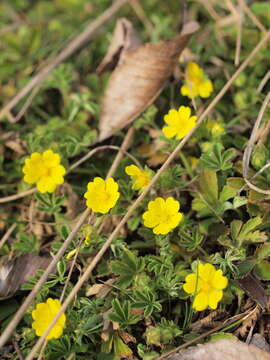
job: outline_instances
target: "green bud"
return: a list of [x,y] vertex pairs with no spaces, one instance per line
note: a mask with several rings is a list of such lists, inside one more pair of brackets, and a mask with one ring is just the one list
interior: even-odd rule
[[235,85],[235,86],[239,87],[243,87],[243,86],[246,82],[246,78],[247,78],[245,74],[243,73],[241,73],[236,79],[234,83]]
[[268,159],[269,156],[267,148],[263,145],[255,149],[252,155],[251,162],[252,166],[257,170],[261,169],[266,163]]
[[243,90],[244,91],[238,91],[234,96],[234,102],[236,106],[240,109],[244,109],[248,107],[249,105],[248,94],[247,92]]
[[149,326],[145,332],[146,341],[148,345],[160,345],[161,333],[160,328],[151,326]]

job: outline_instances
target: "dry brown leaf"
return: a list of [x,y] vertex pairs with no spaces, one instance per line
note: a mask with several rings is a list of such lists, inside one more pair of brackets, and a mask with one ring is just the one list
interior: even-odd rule
[[46,269],[51,261],[51,258],[46,256],[39,256],[32,253],[28,253],[30,254],[22,255],[10,260],[6,257],[1,258],[0,271],[0,300],[3,300],[13,296],[27,280],[29,277],[33,277],[38,269]]
[[167,81],[172,74],[177,63],[181,52],[185,47],[191,36],[198,28],[198,24],[195,21],[185,25],[182,34],[178,35],[172,39],[167,40],[156,43],[148,43],[131,50],[127,50],[121,54],[121,61],[112,74],[107,87],[103,101],[102,106],[99,128],[99,140],[101,141],[109,137],[115,132],[121,129],[138,117],[158,96],[164,87]]
[[95,295],[99,298],[103,298],[107,296],[107,295],[112,289],[112,285],[115,283],[116,279],[114,278],[108,280],[102,284],[95,284],[88,289],[87,288],[86,295],[87,296],[91,296]]
[[116,65],[116,63],[121,64],[121,56],[126,50],[130,50],[135,48],[139,46],[141,42],[138,35],[136,31],[133,27],[132,23],[125,18],[121,18],[117,21],[110,46],[106,55],[98,67],[96,72],[100,75],[109,70],[112,70]]
[[248,345],[243,342],[237,340],[225,339],[220,340],[211,342],[203,345],[199,345],[190,348],[186,350],[181,351],[176,354],[167,357],[166,360],[270,360],[270,354],[252,345]]
[[206,328],[213,328],[217,326],[218,326],[217,319],[219,319],[225,315],[226,313],[222,310],[219,309],[212,311],[205,317],[198,320],[190,325],[190,328],[193,332],[198,333],[202,332]]
[[137,339],[135,337],[128,333],[124,331],[120,330],[119,329],[118,333],[124,342],[127,344],[130,342],[135,343],[137,343]]
[[239,334],[242,338],[246,338],[248,335],[250,331],[255,325],[258,320],[261,316],[262,311],[260,307],[258,306],[254,309],[253,313],[244,320],[241,325],[234,333],[235,335],[239,336]]
[[250,274],[249,274],[243,278],[237,280],[238,283],[243,290],[247,293],[249,297],[253,300],[263,309],[267,308],[269,301],[269,296],[268,296],[259,279],[256,278]]

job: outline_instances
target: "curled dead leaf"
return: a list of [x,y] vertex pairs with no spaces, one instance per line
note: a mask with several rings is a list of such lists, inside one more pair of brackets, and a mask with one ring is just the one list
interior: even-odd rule
[[117,21],[110,46],[106,55],[98,67],[96,72],[100,75],[109,70],[112,70],[116,65],[116,63],[121,64],[121,56],[125,51],[133,49],[139,46],[141,42],[138,35],[136,31],[133,27],[132,23],[125,18],[121,18]]
[[112,290],[112,286],[116,281],[118,279],[113,278],[108,280],[102,284],[96,284],[92,285],[88,290],[87,288],[86,295],[87,297],[90,296],[96,295],[98,298],[102,298],[106,297],[108,293]]
[[39,256],[32,253],[27,254],[19,256],[15,258],[10,260],[6,257],[1,258],[0,271],[0,301],[11,297],[20,289],[21,285],[25,283],[29,277],[33,277],[38,269],[46,269],[51,261],[51,258],[46,256]]
[[248,345],[243,342],[237,340],[227,339],[221,339],[221,340],[210,342],[202,345],[198,345],[185,350],[181,351],[176,354],[167,357],[166,360],[270,360],[270,354],[252,345]]
[[121,129],[138,117],[158,96],[164,87],[167,81],[172,74],[181,53],[187,44],[191,36],[198,28],[198,24],[194,22],[186,24],[181,34],[176,36],[172,39],[161,41],[157,43],[148,43],[129,50],[123,51],[121,55],[121,60],[112,74],[108,83],[102,105],[100,122],[99,127],[100,132],[99,137],[99,142],[109,137],[115,132]]

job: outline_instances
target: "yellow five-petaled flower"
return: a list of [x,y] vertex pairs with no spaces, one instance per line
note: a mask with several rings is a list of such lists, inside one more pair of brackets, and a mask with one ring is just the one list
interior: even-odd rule
[[228,282],[227,277],[223,276],[222,270],[217,270],[212,264],[206,263],[208,264],[199,264],[196,273],[193,273],[186,276],[185,281],[183,288],[186,293],[194,295],[193,308],[198,311],[206,310],[208,306],[212,309],[216,309],[218,302],[222,299],[223,295],[223,289],[227,288]]
[[[32,312],[32,316],[33,320],[32,327],[35,331],[37,336],[42,336],[61,307],[61,302],[57,299],[48,298],[46,302],[37,304],[35,309]],[[60,315],[60,316],[55,324],[50,331],[46,338],[47,340],[52,339],[57,339],[62,335],[63,331],[66,321],[66,317],[64,313]]]
[[204,73],[204,72],[197,63],[193,62],[189,62],[187,65],[185,75],[185,82],[183,86],[181,87],[180,91],[183,96],[186,96],[190,98],[194,98],[198,96],[202,97],[203,98],[208,98],[211,94],[213,91],[213,85],[211,81],[207,79]]
[[24,181],[30,184],[36,184],[38,189],[41,193],[49,192],[50,193],[54,192],[57,186],[58,185],[64,183],[64,176],[66,172],[65,168],[60,164],[60,158],[59,154],[55,153],[51,150],[47,150],[42,153],[35,152],[31,154],[31,157],[25,159],[25,164],[22,170],[24,174]]
[[164,235],[168,233],[176,227],[177,227],[181,220],[183,216],[179,211],[180,207],[180,203],[172,197],[166,199],[160,198],[162,197],[157,197],[156,199],[148,203],[148,210],[143,215],[144,224],[146,227],[153,228],[153,234],[160,234]]
[[109,178],[104,180],[100,177],[95,177],[93,181],[88,183],[87,192],[83,195],[87,199],[86,203],[87,207],[91,209],[92,211],[104,214],[109,212],[115,205],[120,195],[117,182],[115,182],[113,178]]
[[175,135],[177,139],[181,139],[184,137],[194,128],[196,124],[197,116],[191,116],[191,110],[189,107],[181,106],[178,110],[178,111],[174,109],[169,110],[169,113],[164,116],[164,120],[167,125],[168,126],[164,126],[162,130],[166,138],[173,138]]
[[147,171],[139,169],[138,167],[134,165],[130,165],[125,168],[125,172],[132,178],[133,186],[131,187],[135,190],[139,190],[144,188],[149,184],[151,180],[151,176],[150,175]]

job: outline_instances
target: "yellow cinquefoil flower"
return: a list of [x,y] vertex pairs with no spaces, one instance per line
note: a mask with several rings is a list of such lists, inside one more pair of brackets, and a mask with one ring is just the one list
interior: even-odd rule
[[181,220],[183,216],[183,214],[179,212],[180,205],[179,202],[172,197],[170,197],[165,200],[161,197],[157,197],[156,199],[148,203],[148,210],[143,215],[144,224],[146,227],[153,228],[153,234],[160,234],[164,235],[168,233],[176,227],[177,227]]
[[169,125],[165,126],[164,126],[162,130],[166,138],[171,138],[175,136],[176,136],[177,139],[181,139],[185,137],[189,132],[191,130],[195,127],[197,118],[197,116],[190,116],[191,114],[191,110],[189,107],[181,106],[180,107],[178,111],[174,109],[169,110],[169,113],[164,116],[164,122]]
[[42,153],[35,152],[31,154],[30,158],[25,159],[25,164],[22,170],[24,174],[24,181],[30,184],[36,183],[38,190],[42,193],[48,192],[51,193],[55,191],[56,187],[64,182],[64,176],[66,172],[65,168],[60,164],[60,158],[59,154],[55,153],[51,150],[47,150]]
[[199,65],[194,62],[189,62],[186,68],[185,77],[185,82],[183,86],[181,87],[180,91],[183,96],[188,96],[186,97],[193,98],[199,96],[203,98],[208,98],[211,94],[213,91],[213,85],[211,81],[207,79],[203,71],[200,67]]
[[[33,320],[32,327],[35,331],[37,336],[42,336],[55,316],[61,308],[61,302],[57,299],[48,298],[46,302],[37,304],[36,307],[32,312],[32,316]],[[53,338],[56,339],[62,335],[64,326],[65,326],[66,318],[65,314],[61,314],[55,325],[54,325],[49,333],[46,338],[48,340]]]
[[198,267],[197,273],[193,273],[186,276],[185,281],[186,281],[183,287],[184,291],[189,294],[194,294],[195,296],[193,304],[193,308],[198,311],[205,310],[208,306],[212,309],[216,309],[218,302],[222,299],[223,295],[223,291],[222,290],[226,288],[228,284],[228,280],[223,274],[222,270],[217,270],[212,264],[206,263],[208,264],[199,264]]
[[140,169],[136,166],[134,165],[130,165],[125,168],[125,172],[132,178],[133,184],[132,188],[135,190],[139,190],[144,188],[145,187],[150,183],[151,179],[151,178],[150,174],[146,171]]
[[114,207],[120,195],[118,191],[118,184],[111,178],[104,180],[100,177],[95,177],[93,181],[88,183],[88,188],[87,186],[88,191],[83,195],[87,199],[86,203],[87,207],[91,209],[92,211],[104,214],[109,212],[110,209]]

